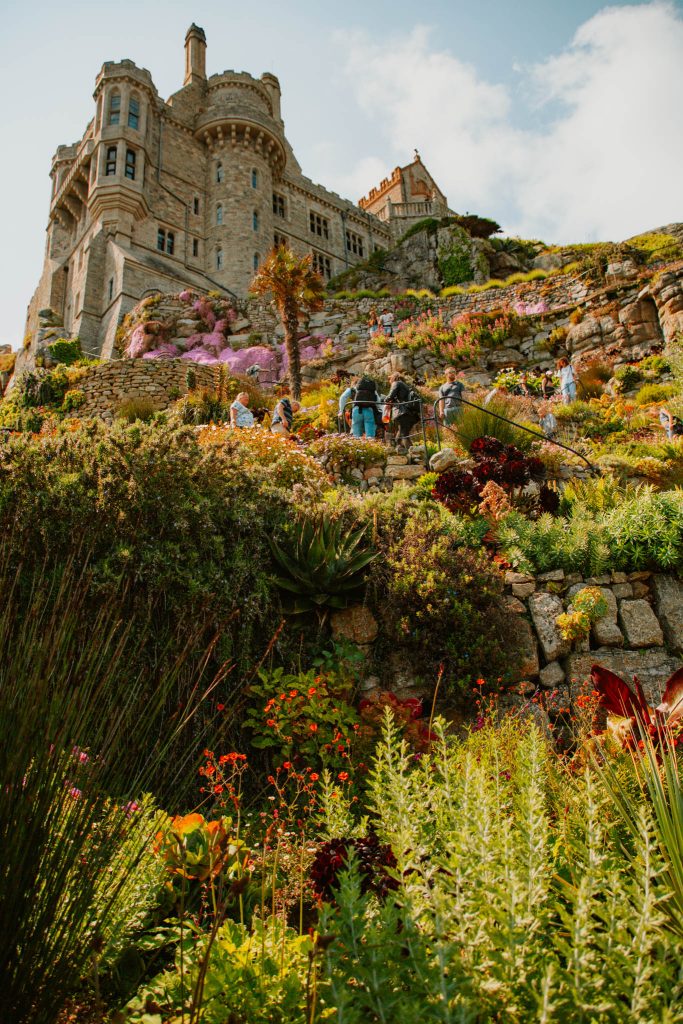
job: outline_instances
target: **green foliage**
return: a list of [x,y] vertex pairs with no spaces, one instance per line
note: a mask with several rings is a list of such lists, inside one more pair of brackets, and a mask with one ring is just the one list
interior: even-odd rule
[[639,364],[638,368],[643,376],[647,378],[655,378],[670,372],[672,368],[670,362],[666,356],[655,354],[644,358]]
[[274,581],[289,596],[288,606],[291,614],[301,614],[315,610],[322,617],[331,609],[345,608],[350,603],[361,598],[366,568],[377,557],[377,553],[365,543],[366,528],[346,531],[340,521],[334,521],[322,514],[317,520],[301,517],[293,525],[294,536],[282,545],[271,539],[270,547],[281,574]]
[[57,363],[62,363],[68,365],[72,365],[83,357],[79,338],[68,339],[66,338],[58,338],[45,347],[51,359]]
[[614,496],[607,496],[601,510],[599,491],[593,496],[592,507],[583,507],[575,497],[567,515],[554,518],[546,513],[533,522],[513,511],[498,527],[498,536],[507,557],[515,567],[541,572],[559,568],[596,576],[608,568],[628,571],[677,569],[683,564],[683,490],[656,492],[650,487],[639,487],[617,504]]
[[585,587],[574,595],[566,612],[557,616],[556,622],[564,639],[570,641],[581,640],[588,637],[592,625],[608,612],[608,602],[598,587]]
[[462,243],[458,244],[453,240],[451,244],[439,253],[438,262],[439,273],[445,287],[460,284],[473,278],[473,271],[470,257],[469,248]]
[[663,402],[672,397],[678,392],[678,387],[673,384],[646,384],[640,388],[635,398],[637,405],[644,406],[654,403],[658,403]]
[[639,251],[648,263],[681,259],[683,255],[683,247],[676,237],[662,232],[646,233],[628,239],[628,245]]
[[194,1020],[209,1024],[225,1024],[230,1021],[252,1024],[296,1024],[314,1019],[311,1013],[311,993],[307,982],[315,949],[313,939],[290,928],[276,915],[263,920],[255,916],[250,927],[228,919],[221,922],[214,937],[190,928],[178,948],[175,969],[164,972],[142,987],[137,997],[128,1004],[126,1020],[134,1024],[155,1024],[163,1018],[147,1012],[150,1004],[158,1006],[166,1019],[180,1020],[181,1011],[189,1006],[198,990],[201,977],[206,973],[200,1013]]
[[623,391],[627,391],[631,390],[642,381],[642,375],[638,367],[628,364],[618,368],[615,374],[616,379],[620,382]]
[[385,465],[387,456],[387,448],[380,442],[375,440],[363,438],[356,438],[352,435],[329,435],[312,442],[308,449],[311,455],[319,459],[327,470],[340,473],[343,479],[347,478],[351,470],[357,468],[365,469],[373,465]]
[[85,401],[85,394],[81,389],[73,388],[66,391],[62,402],[61,411],[66,414],[74,412],[81,408]]

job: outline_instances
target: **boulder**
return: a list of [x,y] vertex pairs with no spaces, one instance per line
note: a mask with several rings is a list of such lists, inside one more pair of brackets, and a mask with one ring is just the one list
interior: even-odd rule
[[513,583],[511,587],[512,594],[516,599],[525,599],[535,592],[535,582],[528,582],[526,583]]
[[418,465],[410,465],[388,464],[385,471],[385,477],[390,480],[414,480],[425,474],[425,470],[424,466]]
[[563,611],[562,601],[556,595],[545,592],[539,592],[531,595],[528,602],[531,615],[546,661],[551,662],[568,653],[571,645],[562,636],[555,620]]
[[333,638],[337,640],[344,638],[358,645],[366,645],[374,642],[378,634],[378,624],[372,612],[364,605],[355,605],[344,609],[333,612],[330,622]]
[[458,465],[462,458],[451,448],[446,447],[432,455],[429,462],[430,469],[434,472],[440,473],[450,469]]
[[658,621],[649,603],[645,599],[623,600],[619,607],[619,620],[627,642],[628,646],[638,648],[662,646],[664,642],[662,630]]
[[670,648],[679,654],[683,654],[683,584],[672,575],[653,575],[651,584],[659,621],[663,628],[666,641]]
[[567,676],[570,682],[570,694],[575,697],[584,690],[590,676],[590,669],[593,664],[599,664],[620,676],[629,683],[635,674],[642,683],[646,697],[652,706],[659,704],[664,685],[669,676],[682,665],[681,659],[671,656],[662,649],[653,649],[632,651],[610,650],[602,648],[595,651],[571,655],[567,661]]

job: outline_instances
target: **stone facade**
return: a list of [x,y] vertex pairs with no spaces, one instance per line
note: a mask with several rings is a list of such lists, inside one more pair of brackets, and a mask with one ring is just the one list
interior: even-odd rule
[[51,168],[52,190],[43,272],[27,313],[27,333],[36,333],[39,310],[49,308],[63,319],[66,334],[79,335],[85,352],[110,359],[115,353],[116,330],[123,316],[145,295],[156,291],[167,293],[186,287],[245,296],[256,266],[280,239],[300,254],[311,253],[323,276],[335,275],[391,242],[391,231],[378,217],[305,178],[285,136],[278,78],[267,72],[259,78],[232,70],[206,77],[204,31],[192,25],[185,40],[186,71],[183,87],[166,101],[159,96],[149,72],[128,60],[104,63],[95,83],[95,113],[78,143],[58,148]]

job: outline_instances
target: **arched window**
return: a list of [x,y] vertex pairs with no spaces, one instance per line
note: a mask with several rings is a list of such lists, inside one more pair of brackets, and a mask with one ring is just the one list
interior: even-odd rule
[[223,207],[219,204],[216,208],[216,224],[220,226],[223,224]]
[[221,248],[216,251],[216,270],[223,270],[223,252]]
[[253,258],[253,268],[255,272],[259,269],[260,261],[260,257],[259,253],[254,253]]
[[258,172],[256,169],[252,169],[251,174],[251,182],[252,188],[256,189],[258,186]]
[[136,130],[139,128],[140,108],[139,98],[134,94],[129,98],[128,113],[128,127],[132,128]]
[[259,228],[259,216],[258,211],[253,211],[252,220],[253,230],[256,232]]
[[135,180],[136,170],[136,155],[135,151],[131,149],[126,150],[125,168],[124,172],[126,179]]
[[108,121],[109,125],[117,125],[120,123],[121,105],[121,97],[120,92],[116,91],[111,93],[109,101],[109,112]]
[[223,166],[221,162],[219,162],[216,167],[216,183],[222,183],[224,179],[224,175]]

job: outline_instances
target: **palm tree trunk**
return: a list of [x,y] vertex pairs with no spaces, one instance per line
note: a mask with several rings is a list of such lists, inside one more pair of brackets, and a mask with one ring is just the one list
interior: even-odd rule
[[298,318],[297,311],[287,307],[283,312],[284,340],[288,358],[288,372],[291,394],[294,399],[298,401],[301,396],[301,360],[298,339]]

